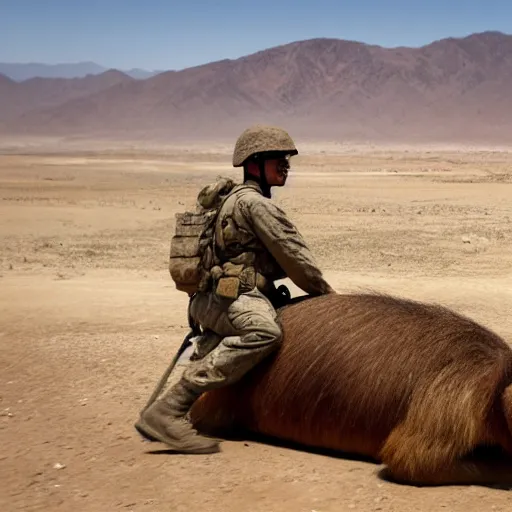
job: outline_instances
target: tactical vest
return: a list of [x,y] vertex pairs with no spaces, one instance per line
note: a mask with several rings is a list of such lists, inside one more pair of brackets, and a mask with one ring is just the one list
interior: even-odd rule
[[253,199],[243,196],[254,195],[258,196],[257,201],[261,199],[261,192],[248,182],[245,186],[241,186],[227,198],[219,212],[214,228],[213,241],[215,265],[210,270],[211,280],[214,292],[219,296],[230,299],[236,299],[241,294],[249,292],[256,288],[269,298],[275,291],[274,280],[287,276],[275,259],[258,237],[253,228],[253,219],[248,219],[246,210]]

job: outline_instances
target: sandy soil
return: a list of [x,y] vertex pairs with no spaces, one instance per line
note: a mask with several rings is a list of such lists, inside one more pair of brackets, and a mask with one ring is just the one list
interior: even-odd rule
[[[67,144],[10,141],[0,155],[0,434],[3,443],[0,458],[0,511],[173,511],[323,512],[351,510],[411,511],[511,511],[511,492],[477,487],[414,488],[389,483],[377,477],[378,465],[258,443],[225,442],[221,453],[207,456],[172,455],[140,440],[132,425],[186,332],[186,295],[176,291],[167,271],[169,243],[174,227],[174,213],[192,206],[199,188],[220,174],[238,175],[230,166],[229,147],[83,147]],[[477,319],[512,341],[512,153],[502,150],[352,147],[306,145],[286,188],[274,195],[309,241],[330,282],[339,291],[373,288],[409,297],[439,301]]]

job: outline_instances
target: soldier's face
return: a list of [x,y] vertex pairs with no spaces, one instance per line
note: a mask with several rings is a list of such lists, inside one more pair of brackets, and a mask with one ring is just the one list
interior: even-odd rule
[[289,157],[281,157],[283,158],[273,159],[267,160],[265,167],[267,183],[272,186],[282,186],[285,184],[288,174],[290,168]]

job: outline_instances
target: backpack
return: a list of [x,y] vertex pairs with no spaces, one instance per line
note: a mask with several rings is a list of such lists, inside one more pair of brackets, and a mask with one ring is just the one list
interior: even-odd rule
[[186,211],[175,215],[176,220],[175,233],[171,240],[169,267],[170,275],[179,291],[183,291],[190,296],[207,288],[210,278],[210,270],[215,264],[213,235],[217,218],[221,208],[227,198],[233,193],[243,187],[243,185],[237,185],[229,178],[218,178],[216,182],[203,188],[198,195],[196,212]]

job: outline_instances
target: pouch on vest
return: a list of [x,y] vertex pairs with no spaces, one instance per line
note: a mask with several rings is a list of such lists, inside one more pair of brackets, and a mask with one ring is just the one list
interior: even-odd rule
[[215,184],[205,187],[198,196],[198,202],[202,208],[197,212],[176,213],[176,221],[175,234],[171,240],[169,267],[170,274],[176,285],[177,289],[191,295],[206,287],[209,280],[209,271],[214,264],[214,259],[212,243],[213,231],[218,214],[223,203],[236,189],[235,185],[230,179],[220,178]]
[[200,237],[208,227],[210,219],[206,212],[196,213],[190,212],[176,213],[176,223],[175,234],[171,240],[169,267],[170,274],[175,283],[178,290],[183,291],[190,295],[196,293],[202,276],[202,267],[201,254],[199,246]]

